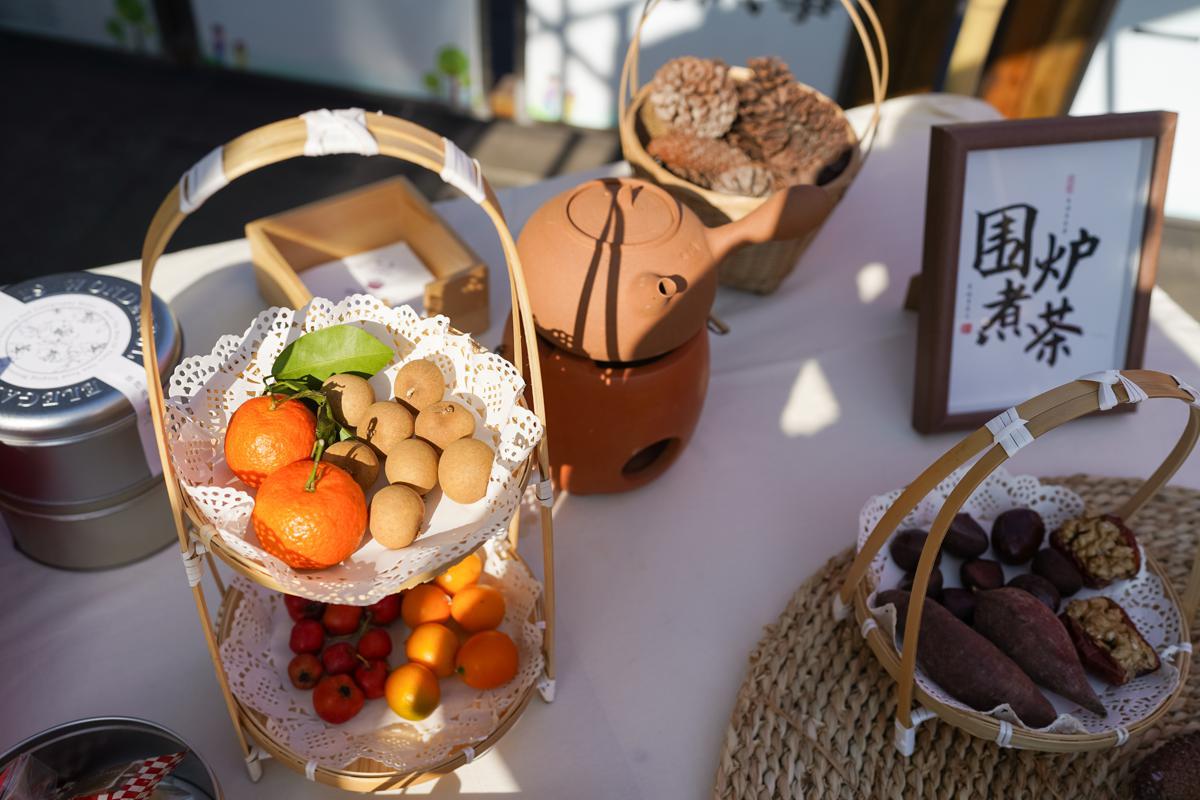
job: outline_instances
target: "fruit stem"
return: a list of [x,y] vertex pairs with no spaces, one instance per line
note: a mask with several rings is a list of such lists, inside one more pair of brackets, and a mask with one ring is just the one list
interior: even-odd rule
[[314,445],[313,452],[313,466],[308,479],[305,485],[305,492],[315,492],[318,467],[325,447],[325,443],[323,439],[317,439]]

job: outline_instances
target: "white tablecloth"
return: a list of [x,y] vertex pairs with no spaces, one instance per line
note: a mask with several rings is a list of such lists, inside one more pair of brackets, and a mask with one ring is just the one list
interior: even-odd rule
[[[534,699],[524,716],[492,752],[452,775],[413,789],[411,793],[481,798],[523,792],[532,797],[699,798],[709,795],[727,720],[751,649],[801,580],[854,540],[858,512],[867,496],[903,485],[958,439],[953,434],[921,438],[910,427],[916,319],[900,307],[908,279],[920,266],[929,124],[996,116],[978,100],[935,96],[889,101],[875,153],[782,290],[767,298],[722,291],[716,309],[733,332],[713,339],[711,386],[697,434],[676,465],[648,488],[618,496],[563,497],[556,511],[559,645],[558,698],[551,706]],[[268,761],[261,784],[249,784],[212,672],[177,553],[173,547],[141,563],[105,573],[67,573],[35,565],[9,548],[0,549],[0,749],[50,725],[90,715],[136,715],[174,728],[210,761],[231,799],[333,797],[335,792]],[[175,253],[161,260],[154,283],[182,320],[188,353],[207,352],[219,334],[242,330],[263,304],[254,283],[244,240]],[[1134,414],[1077,423],[1021,453],[1013,468],[1040,474],[1148,475],[1172,444],[1185,419],[1183,404],[1155,404]],[[1154,294],[1145,365],[1200,380],[1200,326],[1160,290]],[[494,346],[507,311],[508,292],[497,243],[484,214],[464,201],[439,206],[446,218],[492,266],[492,329],[482,340]],[[571,176],[501,194],[515,230],[541,202],[580,179]],[[1200,460],[1192,459],[1174,480],[1200,487]],[[536,534],[522,548],[540,573]],[[137,279],[134,262],[101,270]]]

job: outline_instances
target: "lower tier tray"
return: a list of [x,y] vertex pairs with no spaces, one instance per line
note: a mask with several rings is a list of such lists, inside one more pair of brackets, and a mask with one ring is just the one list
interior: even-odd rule
[[[286,664],[277,664],[283,657],[276,623],[291,625],[280,609],[270,608],[270,620],[264,614],[264,588],[238,578],[227,588],[217,618],[217,638],[243,730],[270,756],[311,779],[340,789],[368,793],[395,791],[454,771],[489,750],[520,717],[543,677],[542,628],[544,617],[540,586],[519,556],[509,556],[505,541],[490,542],[478,551],[485,563],[483,581],[501,588],[510,607],[501,628],[517,643],[521,661],[517,677],[503,687],[482,693],[468,688],[453,677],[442,680],[444,706],[453,706],[454,720],[443,728],[425,724],[436,720],[441,708],[425,723],[409,724],[387,711],[385,700],[369,700],[360,717],[340,727],[321,722],[287,682]],[[394,648],[389,664],[394,668],[404,662],[403,641],[397,634],[408,630],[398,619],[392,632]],[[465,741],[453,741],[455,733],[469,732]],[[348,751],[380,754],[345,757]],[[268,668],[258,669],[256,659],[263,659]],[[350,744],[338,738],[355,737]]]

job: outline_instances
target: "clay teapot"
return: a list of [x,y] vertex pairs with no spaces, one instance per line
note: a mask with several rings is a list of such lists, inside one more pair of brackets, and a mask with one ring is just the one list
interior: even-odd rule
[[632,362],[660,356],[692,338],[706,323],[717,288],[717,264],[740,245],[799,237],[819,225],[834,203],[820,186],[797,186],[775,193],[744,218],[718,227],[706,228],[695,213],[658,186],[635,178],[614,178],[589,181],[550,199],[531,216],[519,236],[518,248],[527,279],[533,313],[538,330],[548,341],[565,350],[599,361]]

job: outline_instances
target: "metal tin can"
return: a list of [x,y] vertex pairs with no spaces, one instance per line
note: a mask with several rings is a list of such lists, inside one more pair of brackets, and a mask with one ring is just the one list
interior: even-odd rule
[[163,726],[141,719],[120,717],[86,719],[65,723],[43,731],[19,743],[0,755],[0,770],[16,757],[27,753],[58,774],[60,783],[80,780],[113,766],[187,749],[188,753],[167,780],[175,788],[191,794],[195,800],[222,800],[222,794],[216,777],[206,762],[182,738]]
[[[69,568],[101,568],[127,563],[155,552],[174,537],[149,411],[139,330],[140,290],[136,283],[110,276],[77,271],[33,279],[0,290],[0,509],[19,549],[42,562]],[[181,330],[165,302],[154,296],[155,339],[161,373],[168,376],[181,355]]]

